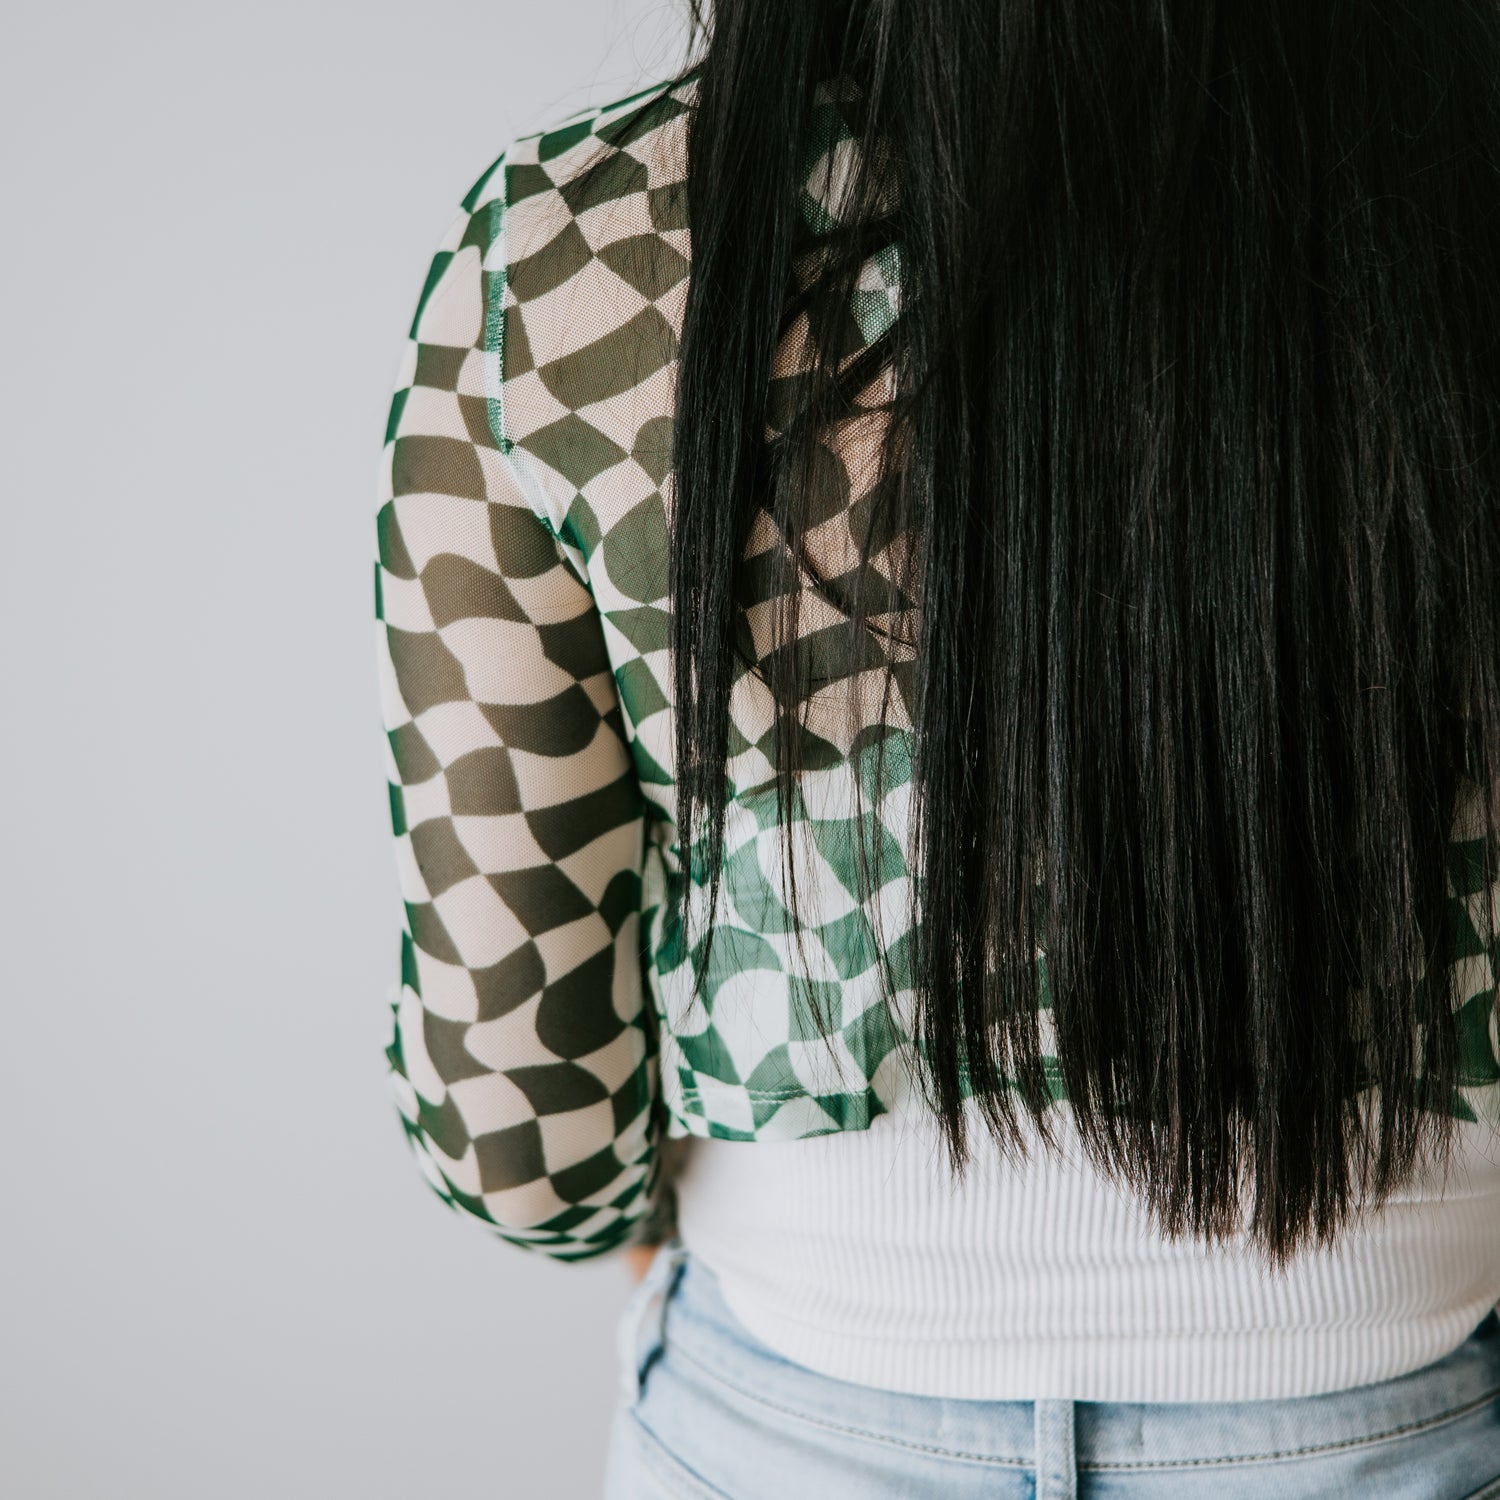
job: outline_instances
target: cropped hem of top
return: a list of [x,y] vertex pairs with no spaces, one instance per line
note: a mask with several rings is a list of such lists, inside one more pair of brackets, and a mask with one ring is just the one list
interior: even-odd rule
[[[807,724],[816,730],[791,829],[802,892],[817,913],[799,939],[786,922],[783,846],[769,753],[775,706],[748,667],[731,691],[722,896],[711,959],[682,939],[675,898],[701,898],[681,867],[677,820],[666,513],[677,353],[690,267],[684,143],[696,82],[689,74],[511,141],[462,198],[421,282],[389,409],[373,534],[379,683],[402,921],[390,986],[386,1059],[399,1120],[423,1178],[447,1205],[504,1242],[568,1262],[602,1255],[641,1235],[662,1199],[664,1143],[695,1136],[677,1205],[685,1236],[723,1276],[731,1303],[777,1349],[844,1378],[953,1394],[1149,1398],[1287,1394],[1377,1378],[1443,1352],[1500,1292],[1500,1197],[1478,1140],[1500,1117],[1495,928],[1500,889],[1475,828],[1454,827],[1449,911],[1459,937],[1461,1085],[1438,1106],[1464,1122],[1473,1197],[1386,1213],[1337,1257],[1314,1258],[1274,1287],[1248,1262],[1160,1244],[1125,1202],[1086,1172],[1043,1163],[1023,1177],[979,1169],[961,1193],[945,1194],[932,1164],[932,1124],[912,1117],[910,987],[888,1005],[884,980],[910,957],[910,744],[901,724],[849,724],[847,688],[864,669],[813,590],[788,651],[809,654]],[[799,207],[815,230],[833,222],[848,136],[836,98],[817,99]],[[837,557],[874,482],[857,443],[831,445],[817,482],[832,486],[820,537]],[[850,346],[876,339],[899,313],[900,257],[887,245],[865,267],[848,305]],[[1041,1047],[1058,1108],[1064,1109],[1042,948],[1038,950]],[[751,536],[748,576],[773,581],[787,570],[760,566],[779,543],[770,519]],[[794,326],[774,365],[789,390],[805,372]],[[838,1029],[824,1038],[806,1015],[807,981]]]
[[1500,1298],[1500,1135],[1468,1125],[1462,1169],[1441,1197],[1429,1182],[1367,1214],[1331,1249],[1305,1251],[1277,1276],[1241,1241],[1211,1248],[1203,1240],[1165,1241],[1130,1197],[1086,1162],[1068,1111],[1059,1159],[1037,1146],[1023,1165],[1005,1162],[971,1107],[972,1175],[960,1183],[950,1173],[933,1116],[915,1107],[878,1118],[866,1129],[784,1144],[695,1139],[676,1187],[680,1238],[717,1274],[726,1303],[750,1332],[783,1357],[839,1380],[921,1395],[976,1399],[1166,1402],[1237,1401],[1311,1395],[1382,1381],[1422,1367],[1455,1349]]

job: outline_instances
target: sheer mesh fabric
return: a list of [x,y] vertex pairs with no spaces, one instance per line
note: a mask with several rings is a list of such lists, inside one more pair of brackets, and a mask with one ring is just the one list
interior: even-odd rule
[[[675,919],[679,895],[696,912],[705,892],[684,872],[678,846],[666,578],[675,361],[690,259],[683,187],[689,82],[659,86],[511,143],[467,194],[433,257],[401,361],[380,469],[375,606],[392,825],[404,915],[387,1053],[398,1113],[423,1174],[440,1197],[514,1244],[577,1260],[662,1231],[673,1148],[688,1136],[781,1141],[867,1126],[914,1089],[905,969],[910,932],[910,668],[913,657],[913,581],[902,539],[881,533],[888,377],[873,379],[816,450],[811,526],[790,537],[767,506],[749,540],[742,668],[732,694],[724,879],[711,962],[694,994],[695,953]],[[1500,1114],[1500,1046],[1494,1028],[1496,888],[1480,885],[1482,847],[1462,825],[1452,843],[1453,918],[1464,930],[1465,1085],[1450,1107],[1472,1119]],[[898,314],[899,257],[886,246],[860,270],[841,344],[855,358]],[[783,670],[802,684],[792,845],[782,834],[776,791],[776,723],[766,677]],[[849,147],[835,98],[823,97],[803,198],[810,223],[837,209],[840,157]],[[791,322],[776,363],[770,434],[802,408],[807,324]],[[870,602],[870,631],[851,640],[846,613],[856,595]],[[800,939],[788,915],[787,869],[806,908]],[[1046,985],[1038,1001],[1049,1051]]]

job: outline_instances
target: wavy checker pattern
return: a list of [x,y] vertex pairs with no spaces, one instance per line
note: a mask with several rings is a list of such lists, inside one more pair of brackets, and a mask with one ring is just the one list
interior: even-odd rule
[[[879,651],[851,660],[836,600],[856,581],[857,525],[869,498],[874,426],[857,419],[830,438],[811,543],[825,573],[798,597],[796,665],[806,682],[803,778],[792,858],[816,916],[799,947],[790,931],[774,790],[770,699],[757,673],[745,671],[732,693],[724,898],[702,995],[692,995],[694,962],[670,916],[683,875],[676,836],[666,574],[667,503],[675,362],[690,254],[681,181],[691,82],[656,87],[512,143],[472,187],[434,255],[410,331],[390,411],[380,478],[375,589],[391,812],[404,914],[386,1057],[402,1123],[425,1178],[444,1200],[511,1242],[563,1259],[583,1259],[660,1230],[664,1155],[675,1138],[792,1139],[867,1126],[911,1087],[909,1014],[882,998],[879,953],[901,974],[906,948],[909,745],[901,702],[883,719],[858,712],[884,667]],[[1483,885],[1483,845],[1455,827],[1451,914],[1462,938],[1464,1080],[1449,1109],[1465,1118],[1500,1117],[1500,1045],[1495,1004],[1497,887]],[[898,314],[899,257],[891,248],[870,259],[848,311],[845,348],[857,352]],[[840,155],[850,147],[834,100],[823,98],[802,201],[811,224],[836,213]],[[765,596],[747,615],[749,651],[764,666],[780,599],[764,566]],[[779,393],[794,400],[803,328],[790,328],[776,369]],[[780,543],[768,516],[752,538],[751,576]],[[860,855],[878,861],[879,888],[860,900]],[[890,581],[889,620],[899,627],[911,604]],[[837,1023],[831,1043],[818,1033],[809,1000]],[[1043,961],[1042,1038],[1050,1032]]]

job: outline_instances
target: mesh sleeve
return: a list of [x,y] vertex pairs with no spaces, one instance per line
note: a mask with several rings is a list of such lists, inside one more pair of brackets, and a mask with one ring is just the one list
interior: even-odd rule
[[524,493],[492,427],[484,373],[486,311],[503,286],[494,262],[503,209],[493,200],[474,206],[485,180],[505,180],[503,156],[469,196],[433,258],[408,338],[391,404],[378,485],[375,582],[378,666],[391,816],[402,908],[399,973],[389,988],[388,1075],[405,1133],[424,1177],[443,1200],[509,1242],[570,1261],[594,1256],[644,1234],[660,1169],[657,1051],[644,997],[639,935],[644,803],[630,757],[599,615],[589,591]]

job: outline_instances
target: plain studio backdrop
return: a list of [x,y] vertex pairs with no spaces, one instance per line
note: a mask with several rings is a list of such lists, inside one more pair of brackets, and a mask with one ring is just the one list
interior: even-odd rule
[[468,189],[512,137],[670,74],[680,62],[685,22],[676,0],[305,0],[250,4],[158,3],[17,6],[0,56],[4,274],[0,281],[5,735],[3,1100],[9,1124],[0,1174],[4,1329],[0,1342],[0,1494],[8,1500],[204,1500],[443,1496],[585,1500],[598,1494],[615,1383],[613,1325],[631,1284],[621,1257],[567,1266],[508,1244],[442,1205],[410,1157],[385,1077],[386,994],[397,974],[400,905],[385,786],[372,583],[376,479],[390,393],[428,262]]

